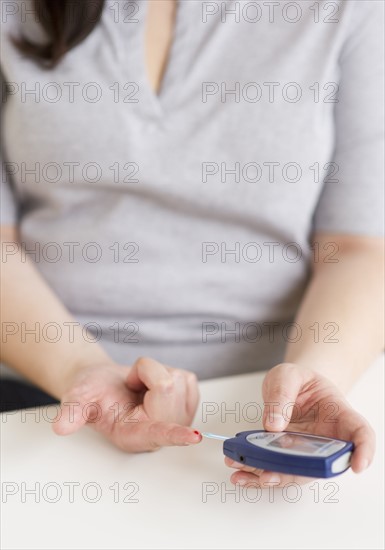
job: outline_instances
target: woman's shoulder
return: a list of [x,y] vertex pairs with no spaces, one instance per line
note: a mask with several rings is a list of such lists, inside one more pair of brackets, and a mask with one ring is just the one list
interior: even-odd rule
[[42,19],[41,13],[35,9],[35,2],[22,0],[14,0],[1,2],[1,15],[0,22],[2,34],[2,47],[13,38],[18,38],[22,36],[31,41],[36,42],[43,42],[45,38],[45,34],[41,19]]

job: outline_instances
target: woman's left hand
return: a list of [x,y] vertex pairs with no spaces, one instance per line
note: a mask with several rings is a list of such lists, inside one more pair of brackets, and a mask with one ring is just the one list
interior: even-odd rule
[[[369,466],[373,458],[375,450],[375,434],[367,421],[351,407],[340,390],[330,381],[316,372],[290,363],[284,363],[275,367],[268,372],[263,383],[263,391],[264,407],[263,422],[265,430],[276,432],[283,431],[293,431],[340,439],[354,442],[355,447],[351,461],[351,469],[358,474]],[[275,487],[285,486],[288,482],[301,484],[308,483],[312,478],[284,474],[245,466],[226,457],[225,464],[238,470],[231,475],[231,481],[235,484],[246,485],[250,484],[265,487],[271,485]]]

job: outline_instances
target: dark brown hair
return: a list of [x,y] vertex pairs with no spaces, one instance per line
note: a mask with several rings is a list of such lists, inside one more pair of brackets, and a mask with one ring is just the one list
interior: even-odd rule
[[34,0],[33,5],[36,19],[47,35],[47,41],[43,44],[33,43],[24,36],[14,38],[13,41],[19,50],[27,56],[34,59],[43,67],[52,68],[59,62],[68,51],[83,41],[93,30],[100,20],[105,0]]

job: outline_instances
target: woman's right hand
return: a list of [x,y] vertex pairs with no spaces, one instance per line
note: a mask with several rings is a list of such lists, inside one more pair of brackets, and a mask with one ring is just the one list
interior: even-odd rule
[[176,445],[186,445],[199,443],[202,439],[201,434],[189,427],[194,417],[199,399],[198,386],[196,376],[191,372],[168,367],[150,358],[139,358],[131,368],[112,363],[83,367],[72,376],[61,401],[61,410],[53,425],[54,432],[62,436],[74,433],[87,423],[101,433],[117,446],[127,452],[153,451],[163,446]]

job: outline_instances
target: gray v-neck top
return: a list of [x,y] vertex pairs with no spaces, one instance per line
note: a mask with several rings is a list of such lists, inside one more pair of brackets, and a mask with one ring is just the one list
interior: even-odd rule
[[[99,25],[84,42],[72,50],[54,70],[43,70],[15,50],[8,37],[21,31],[38,41],[44,38],[38,23],[25,11],[24,2],[2,2],[2,72],[9,91],[3,116],[4,155],[8,176],[3,168],[1,181],[2,223],[19,225],[23,243],[43,277],[65,305],[118,362],[129,364],[140,355],[149,355],[172,366],[193,369],[201,378],[268,368],[281,360],[288,340],[301,338],[308,330],[333,344],[339,333],[332,318],[328,327],[290,327],[307,285],[312,250],[308,243],[313,232],[380,236],[383,226],[382,118],[383,100],[382,75],[383,1],[219,2],[181,1],[178,9],[174,39],[159,96],[151,91],[144,64],[144,31],[146,2],[107,1]],[[69,326],[40,327],[45,339],[70,338]],[[327,261],[338,261],[338,252],[331,243]],[[4,12],[5,3],[15,6]]]

